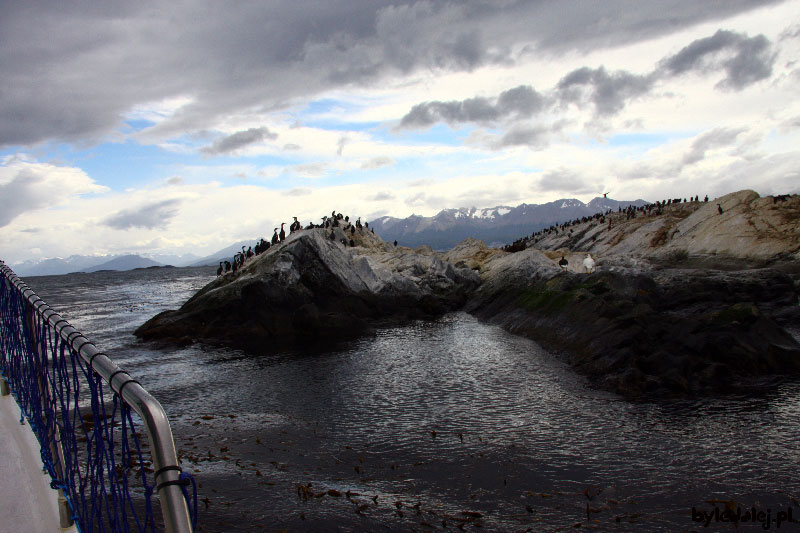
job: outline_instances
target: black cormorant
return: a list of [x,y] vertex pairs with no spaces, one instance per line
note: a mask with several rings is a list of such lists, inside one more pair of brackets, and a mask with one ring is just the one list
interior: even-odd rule
[[720,204],[717,204],[718,210],[718,211],[720,215],[723,214],[723,209]]
[[223,263],[224,262],[220,261],[218,270],[217,271],[217,276],[221,276],[223,272]]
[[271,240],[272,245],[274,245],[278,243],[279,242],[278,229],[279,228],[274,228],[274,233]]
[[279,235],[280,242],[282,242],[284,241],[286,236],[284,228],[285,223],[281,223],[281,227]]

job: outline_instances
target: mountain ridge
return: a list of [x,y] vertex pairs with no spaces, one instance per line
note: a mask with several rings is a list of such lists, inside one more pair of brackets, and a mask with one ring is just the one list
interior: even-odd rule
[[[370,227],[387,242],[397,240],[399,244],[415,248],[425,244],[436,250],[447,250],[470,237],[486,242],[490,246],[499,247],[512,242],[521,237],[546,227],[611,209],[625,208],[629,205],[639,206],[649,203],[641,199],[628,201],[597,197],[586,203],[574,198],[564,198],[541,204],[520,204],[515,207],[505,205],[483,208],[471,207],[447,208],[430,217],[413,214],[404,218],[384,216],[370,222]],[[257,239],[238,241],[204,257],[199,257],[189,254],[178,256],[147,254],[135,256],[155,262],[145,265],[141,262],[133,261],[134,266],[120,268],[121,263],[113,263],[111,267],[100,265],[132,254],[97,256],[74,255],[67,258],[52,258],[39,261],[27,261],[13,265],[14,271],[23,276],[58,275],[76,272],[89,272],[101,269],[122,270],[168,264],[176,266],[215,266],[222,260],[232,260],[234,254],[241,251],[241,246],[255,246]]]
[[430,217],[413,214],[405,219],[388,216],[379,217],[370,223],[370,227],[385,240],[414,248],[423,245],[428,245],[437,250],[448,250],[470,236],[483,241],[490,246],[501,246],[512,242],[520,237],[550,226],[597,213],[632,206],[638,207],[650,203],[642,199],[632,200],[614,200],[609,198],[597,197],[586,203],[574,198],[564,198],[542,204],[520,204],[516,207],[500,206],[479,209],[474,207],[445,209]]
[[191,261],[197,258],[192,254],[186,254],[182,256],[168,255],[155,255],[151,258],[136,254],[125,254],[98,256],[75,255],[64,258],[57,257],[45,259],[38,261],[27,261],[11,265],[14,271],[21,276],[32,276],[61,275],[78,272],[94,272],[100,270],[131,270],[137,268],[172,265],[177,266],[187,266],[186,258]]

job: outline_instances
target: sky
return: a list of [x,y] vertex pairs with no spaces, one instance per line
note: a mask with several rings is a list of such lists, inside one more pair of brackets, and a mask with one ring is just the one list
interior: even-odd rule
[[433,215],[445,208],[511,206],[572,198],[587,201],[604,193],[619,200],[721,195],[748,188],[762,195],[800,193],[800,1],[711,0],[563,1],[492,0],[460,2],[333,0],[323,2],[190,0],[4,2],[0,33],[0,257],[7,264],[74,255],[211,253],[238,240],[271,236],[274,228],[296,216],[305,225],[335,210],[367,221],[382,216]]

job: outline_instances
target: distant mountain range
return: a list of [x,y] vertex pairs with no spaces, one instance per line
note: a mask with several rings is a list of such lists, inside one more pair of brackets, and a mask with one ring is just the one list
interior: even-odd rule
[[104,270],[119,270],[117,271],[131,270],[137,268],[145,268],[157,266],[167,266],[162,263],[136,255],[124,255],[94,266],[81,270],[84,272],[94,272]]
[[155,255],[153,259],[131,254],[125,255],[88,256],[80,255],[74,255],[67,258],[54,258],[37,261],[27,261],[10,266],[19,276],[59,275],[77,272],[94,272],[102,270],[131,270],[137,268],[144,268],[169,265],[178,266],[185,266],[198,259],[194,254],[187,254],[182,256],[168,255]]
[[162,254],[145,257],[133,254],[97,256],[74,255],[67,258],[54,258],[37,261],[27,261],[9,266],[20,276],[60,275],[77,272],[94,272],[102,270],[117,270],[121,271],[142,268],[165,266],[203,266],[210,265],[217,266],[220,261],[227,260],[231,261],[235,253],[241,251],[241,247],[254,246],[258,239],[237,242],[203,258],[193,254],[175,255]]
[[574,199],[563,199],[543,204],[522,204],[516,207],[502,206],[480,209],[474,208],[446,209],[431,217],[413,215],[402,219],[386,216],[369,222],[371,227],[385,240],[391,242],[397,240],[398,244],[415,248],[421,245],[428,245],[437,250],[447,250],[470,236],[484,241],[490,248],[512,243],[516,239],[552,225],[610,210],[616,211],[629,205],[637,206],[647,204],[646,200],[622,201],[598,197],[587,203]]
[[247,247],[254,247],[258,240],[259,239],[253,239],[249,240],[244,240],[231,245],[205,257],[197,259],[187,266],[205,266],[207,265],[218,266],[221,261],[227,260],[232,262],[234,254],[241,252],[243,245],[247,250]]
[[[563,199],[543,204],[522,204],[516,207],[502,206],[481,209],[473,208],[446,209],[431,217],[412,215],[403,219],[386,216],[369,222],[369,226],[388,243],[397,240],[398,244],[415,248],[421,245],[428,245],[437,250],[447,250],[469,237],[483,240],[487,245],[496,247],[508,244],[519,238],[549,226],[604,211],[646,204],[646,200],[622,201],[598,197],[587,203],[574,199]],[[28,261],[11,266],[19,276],[55,275],[76,272],[94,272],[100,270],[127,270],[157,266],[191,266],[218,265],[220,261],[229,260],[243,247],[254,246],[258,239],[239,241],[205,257],[199,258],[192,254],[180,255],[151,255],[150,259],[138,255],[96,256],[85,256],[73,255],[66,259],[56,258],[39,261]]]

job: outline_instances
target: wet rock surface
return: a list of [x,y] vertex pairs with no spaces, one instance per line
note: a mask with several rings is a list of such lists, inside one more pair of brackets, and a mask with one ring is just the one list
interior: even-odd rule
[[286,241],[251,259],[237,272],[221,276],[198,292],[178,310],[159,313],[135,331],[139,338],[181,344],[201,341],[260,351],[293,344],[322,343],[356,337],[375,327],[402,320],[433,317],[462,306],[468,295],[479,283],[478,275],[467,268],[458,268],[434,256],[385,243],[369,231],[360,230],[353,234],[338,228],[333,232],[336,238],[353,239],[354,247],[329,238],[330,230],[319,229],[305,230],[291,235]]
[[656,395],[703,394],[769,384],[783,377],[800,374],[800,346],[781,324],[797,320],[797,294],[790,276],[773,269],[763,269],[734,272],[671,270],[637,273],[607,271],[589,275],[558,272],[520,282],[484,284],[465,308],[483,320],[500,325],[509,331],[535,339],[549,349],[561,353],[573,368],[590,377],[597,386],[633,398]]

